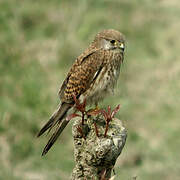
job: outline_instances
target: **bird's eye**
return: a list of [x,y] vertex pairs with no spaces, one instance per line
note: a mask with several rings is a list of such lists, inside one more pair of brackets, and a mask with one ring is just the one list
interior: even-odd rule
[[115,40],[112,40],[110,41],[112,45],[113,44],[115,43]]

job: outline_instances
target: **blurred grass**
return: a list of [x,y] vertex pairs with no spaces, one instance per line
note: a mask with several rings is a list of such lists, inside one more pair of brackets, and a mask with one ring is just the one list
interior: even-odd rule
[[1,0],[0,5],[0,128],[0,179],[14,180],[18,179],[68,179],[73,167],[73,150],[70,126],[66,129],[59,141],[47,156],[42,158],[40,155],[43,147],[47,141],[47,137],[36,139],[36,133],[48,118],[58,104],[57,91],[70,66],[74,60],[87,46],[97,32],[106,28],[113,28],[121,31],[126,35],[127,43],[125,62],[122,68],[121,75],[115,96],[107,98],[103,103],[114,106],[120,102],[122,106],[119,116],[128,130],[128,138],[125,148],[116,165],[116,179],[130,179],[137,174],[139,180],[147,180],[156,179],[160,180],[179,179],[180,175],[179,154],[180,145],[179,122],[180,113],[179,109],[180,93],[180,69],[179,54],[180,38],[178,29],[180,29],[180,4],[178,0],[168,1],[169,0],[155,1],[137,0],[133,1],[127,0],[118,1],[102,0],[97,1],[93,0],[85,1],[81,0],[75,1],[63,0],[59,1],[55,0],[48,1],[44,0],[35,1]]

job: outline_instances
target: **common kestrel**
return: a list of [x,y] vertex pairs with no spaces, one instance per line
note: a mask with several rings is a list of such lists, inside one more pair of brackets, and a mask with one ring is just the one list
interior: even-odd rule
[[96,36],[94,40],[86,50],[77,58],[72,66],[69,71],[60,89],[59,94],[60,100],[61,102],[58,108],[53,114],[50,119],[43,127],[38,134],[38,137],[42,135],[46,131],[57,125],[57,127],[55,131],[49,140],[43,151],[42,155],[45,155],[49,150],[67,125],[69,121],[65,120],[68,111],[73,107],[74,103],[74,95],[77,99],[81,100],[85,98],[88,104],[97,104],[101,100],[103,100],[105,96],[110,94],[113,91],[120,73],[120,67],[122,63],[124,58],[125,40],[124,35],[118,31],[111,29],[100,31]]

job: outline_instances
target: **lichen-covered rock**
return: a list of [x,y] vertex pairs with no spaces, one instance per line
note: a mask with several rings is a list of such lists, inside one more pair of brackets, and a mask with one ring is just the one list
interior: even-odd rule
[[[104,137],[106,123],[102,116],[92,116],[87,119],[85,119],[85,123],[82,127],[81,118],[76,119],[73,125],[72,131],[74,140],[74,145],[75,167],[73,170],[72,176],[72,180],[90,180],[94,179],[95,180],[100,180],[101,176],[104,171],[106,172],[106,178],[111,178],[111,171],[114,166],[116,161],[122,150],[125,144],[127,135],[126,131],[119,119],[113,118],[109,124],[109,128],[106,137]],[[98,132],[95,129],[95,122]],[[97,134],[98,133],[98,137]]]

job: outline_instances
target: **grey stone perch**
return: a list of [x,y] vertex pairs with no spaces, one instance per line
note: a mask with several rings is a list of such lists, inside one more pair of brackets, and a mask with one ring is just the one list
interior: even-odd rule
[[[109,129],[105,138],[104,135],[106,124],[103,116],[92,116],[85,120],[83,127],[81,122],[81,118],[77,118],[74,123],[72,128],[72,132],[74,140],[74,149],[75,163],[75,167],[73,171],[71,179],[74,180],[101,180],[103,172],[106,179],[110,179],[112,170],[118,157],[121,153],[126,141],[127,133],[120,120],[115,118],[112,119],[109,124]],[[98,130],[98,137],[97,137],[95,128],[94,123],[95,123]],[[80,133],[82,129],[83,133]]]

